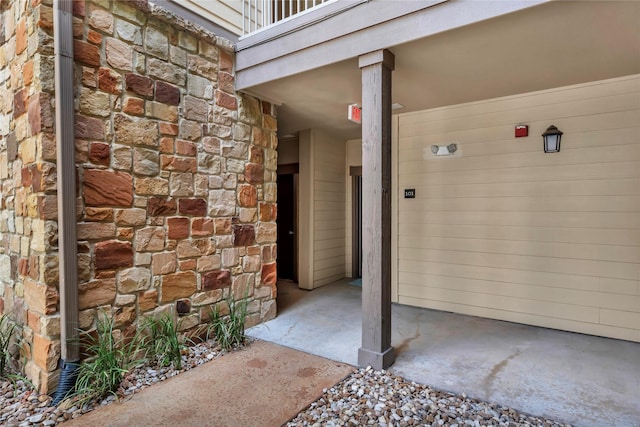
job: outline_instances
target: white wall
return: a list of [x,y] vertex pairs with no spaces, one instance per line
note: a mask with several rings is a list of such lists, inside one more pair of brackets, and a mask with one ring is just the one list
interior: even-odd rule
[[[398,297],[401,303],[636,341],[640,341],[640,76],[634,76],[408,114],[399,115],[399,189],[416,188],[416,199],[399,198]],[[552,123],[564,132],[560,153],[544,154],[541,134]],[[458,143],[458,151],[451,157],[434,157],[429,149],[432,144]],[[514,126],[521,123],[529,125],[529,138],[514,138]]]

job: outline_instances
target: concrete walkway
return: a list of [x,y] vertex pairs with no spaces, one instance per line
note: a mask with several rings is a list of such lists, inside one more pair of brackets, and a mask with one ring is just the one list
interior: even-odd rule
[[323,388],[331,387],[353,371],[353,367],[270,343],[257,341],[241,351],[231,353],[145,389],[125,401],[102,407],[77,419],[64,423],[64,427],[137,426],[209,426],[224,427],[261,426],[280,426],[317,399],[322,393]]
[[[408,379],[427,384],[437,389],[462,393],[482,400],[494,402],[529,413],[581,426],[640,426],[640,344],[443,312],[398,305],[394,305],[392,313],[392,343],[397,353],[396,363],[389,370]],[[357,365],[357,351],[361,343],[361,289],[344,281],[308,292],[300,290],[292,283],[278,283],[279,317],[249,330],[251,336],[349,364]]]

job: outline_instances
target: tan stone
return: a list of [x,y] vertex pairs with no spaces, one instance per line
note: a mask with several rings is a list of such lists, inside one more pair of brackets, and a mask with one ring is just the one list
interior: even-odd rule
[[42,314],[52,314],[56,312],[59,298],[58,293],[54,287],[42,285],[29,278],[25,278],[23,282],[24,288],[24,296],[26,304],[28,308]]
[[117,307],[114,311],[115,321],[115,326],[119,327],[133,323],[136,317],[136,311],[135,306],[125,306],[121,307]]
[[144,209],[134,208],[128,209],[119,209],[115,210],[115,221],[118,226],[135,226],[144,225],[146,222],[146,217],[147,213]]
[[260,271],[261,267],[261,259],[260,255],[256,255],[252,256],[247,256],[243,257],[242,263],[243,265],[243,271],[248,272],[256,272]]
[[119,307],[122,306],[130,305],[135,303],[137,299],[136,295],[117,295],[114,305]]
[[222,250],[222,265],[226,268],[234,266],[239,263],[239,256],[237,248],[228,248]]
[[204,272],[222,268],[221,267],[221,259],[220,255],[211,255],[199,257],[197,260],[197,272]]
[[176,249],[177,251],[178,258],[198,257],[203,255],[201,249],[197,246],[195,242],[191,240],[182,240],[178,242]]
[[232,290],[233,295],[236,300],[251,297],[253,294],[253,289],[255,281],[254,274],[241,274],[233,277]]
[[151,289],[139,295],[138,302],[138,307],[141,313],[156,308],[158,303],[158,293],[156,289]]
[[135,178],[135,188],[136,194],[141,195],[150,195],[165,196],[169,195],[169,180],[162,178],[157,177],[153,178]]
[[125,294],[129,294],[135,292],[149,289],[151,282],[151,273],[148,268],[143,268],[136,267],[123,270],[118,273],[118,292]]
[[159,131],[157,122],[146,119],[134,119],[122,114],[116,114],[114,120],[114,128],[117,143],[131,145],[144,145],[157,147],[159,142]]
[[276,263],[269,264],[265,264],[262,266],[261,279],[263,284],[268,285],[275,285],[277,281],[277,270]]
[[107,279],[100,279],[78,285],[78,301],[80,310],[96,307],[107,304],[111,304],[114,300],[116,296],[116,280],[112,278]]
[[266,223],[260,222],[256,227],[256,239],[257,243],[261,244],[268,243],[275,243],[277,239],[277,227],[276,223]]
[[111,238],[115,236],[116,229],[114,224],[110,223],[100,223],[90,222],[88,223],[78,223],[76,227],[77,231],[77,238],[80,240],[101,240]]
[[208,291],[194,294],[191,299],[192,305],[195,306],[199,306],[210,305],[214,303],[218,302],[222,299],[223,291],[222,289],[216,289]]
[[158,174],[160,170],[159,159],[159,154],[157,150],[152,150],[140,148],[134,148],[134,160],[133,165],[134,173],[138,175],[153,176]]
[[193,196],[193,174],[189,173],[172,172],[170,178],[170,194],[173,196]]
[[168,252],[162,253],[153,254],[152,258],[151,267],[152,273],[155,275],[162,275],[171,273],[175,272],[177,268],[177,264],[176,255],[174,252]]
[[161,303],[164,303],[178,299],[187,297],[193,294],[196,290],[196,276],[195,272],[189,271],[184,272],[179,272],[162,276],[162,286]]
[[257,190],[253,185],[249,185],[245,184],[240,186],[238,194],[238,202],[240,206],[245,207],[255,207],[257,204]]
[[136,252],[147,251],[159,251],[164,250],[166,233],[163,227],[146,227],[136,231],[135,244]]
[[184,271],[191,270],[195,270],[197,265],[197,261],[194,259],[188,259],[184,260],[180,260],[179,263],[179,270]]
[[110,37],[106,39],[105,45],[106,59],[108,64],[117,69],[128,71],[132,70],[133,51],[131,47],[122,41]]
[[193,237],[202,236],[208,236],[213,234],[214,230],[214,224],[213,219],[209,218],[194,218],[191,223],[191,233]]
[[34,334],[33,345],[33,355],[35,364],[42,369],[46,371],[52,371],[56,369],[60,354],[60,344],[59,340],[53,340],[43,337],[38,334]]

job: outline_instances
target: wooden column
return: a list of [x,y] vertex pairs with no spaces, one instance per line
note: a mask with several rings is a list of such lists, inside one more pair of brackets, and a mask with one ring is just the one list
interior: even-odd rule
[[362,76],[362,142],[363,146],[362,169],[363,184],[362,207],[363,212],[362,225],[363,264],[362,269],[362,346],[359,350],[358,364],[363,367],[370,365],[376,370],[385,369],[394,362],[394,351],[391,345],[391,166],[391,93],[392,72],[394,68],[394,56],[389,50],[380,50],[361,56],[359,60]]

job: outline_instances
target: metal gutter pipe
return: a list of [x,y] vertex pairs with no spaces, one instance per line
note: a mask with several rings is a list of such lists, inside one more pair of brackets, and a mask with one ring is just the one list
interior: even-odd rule
[[79,321],[77,263],[76,198],[75,133],[74,116],[74,73],[72,15],[72,0],[54,0],[54,49],[55,71],[55,108],[57,167],[57,187],[59,262],[59,282],[61,325],[61,374],[52,404],[55,405],[65,398],[75,385],[80,358],[79,351]]

